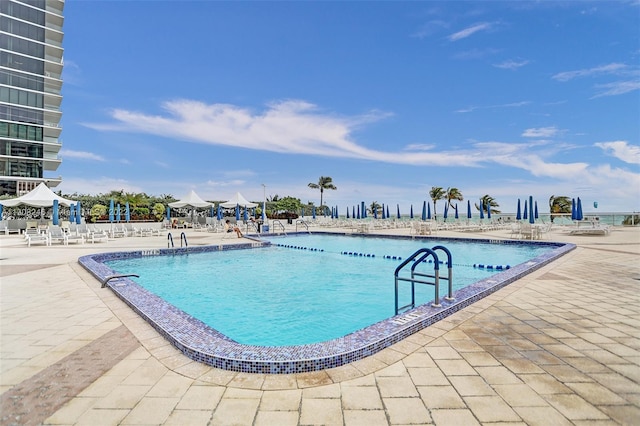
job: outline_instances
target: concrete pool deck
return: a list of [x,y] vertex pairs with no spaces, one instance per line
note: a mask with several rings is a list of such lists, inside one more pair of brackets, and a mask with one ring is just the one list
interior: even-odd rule
[[[92,253],[166,247],[167,237],[126,237],[95,244],[27,247],[19,235],[0,236],[0,424],[106,425],[111,424],[242,425],[377,424],[640,424],[640,228],[614,228],[609,236],[571,236],[563,229],[550,231],[545,240],[577,243],[576,250],[453,315],[368,358],[334,369],[290,375],[247,374],[219,370],[190,360],[174,348],[149,325],[78,264],[78,257]],[[243,240],[187,230],[189,245],[230,244]],[[509,230],[478,233],[442,231],[437,235],[454,237],[509,238]],[[408,234],[408,229],[391,229],[378,232]]]

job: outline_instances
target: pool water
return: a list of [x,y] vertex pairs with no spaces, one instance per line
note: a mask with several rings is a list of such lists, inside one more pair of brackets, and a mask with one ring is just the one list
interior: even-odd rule
[[[547,246],[478,243],[468,241],[447,241],[320,235],[302,235],[271,238],[272,246],[251,249],[189,254],[185,256],[155,256],[106,262],[119,273],[134,273],[141,276],[134,281],[189,314],[241,344],[264,346],[283,346],[316,343],[338,338],[395,315],[394,271],[402,260],[421,248],[443,245],[452,252],[454,291],[501,271],[476,268],[474,264],[510,266],[522,263],[552,249]],[[430,302],[434,295],[432,286],[418,285],[416,303],[421,304]],[[400,306],[409,302],[409,284],[401,285]],[[433,265],[419,265],[419,271],[433,273]],[[446,296],[447,281],[441,281],[440,297]],[[440,275],[447,276],[447,266],[441,266]]]

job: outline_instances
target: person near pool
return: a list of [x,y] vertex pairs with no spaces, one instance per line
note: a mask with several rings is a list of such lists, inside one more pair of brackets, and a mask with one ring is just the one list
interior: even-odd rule
[[243,235],[239,227],[230,223],[230,220],[227,219],[225,223],[225,228],[226,232],[231,232],[235,231],[238,237],[239,238],[243,237]]

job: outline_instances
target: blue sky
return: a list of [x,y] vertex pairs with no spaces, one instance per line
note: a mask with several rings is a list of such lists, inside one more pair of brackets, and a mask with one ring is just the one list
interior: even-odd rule
[[291,196],[319,204],[321,192],[307,187],[321,176],[331,176],[338,190],[324,192],[325,204],[344,210],[362,201],[398,205],[404,213],[421,206],[432,186],[457,188],[474,203],[485,193],[495,198],[503,212],[515,212],[516,200],[533,195],[545,212],[551,195],[582,198],[586,212],[594,211],[593,202],[598,201],[598,212],[640,211],[640,1],[600,2],[366,2],[66,1],[61,167],[53,175],[62,175],[62,193],[98,194],[115,190],[181,197],[193,189],[206,200],[227,200],[238,191],[254,202],[270,196]]

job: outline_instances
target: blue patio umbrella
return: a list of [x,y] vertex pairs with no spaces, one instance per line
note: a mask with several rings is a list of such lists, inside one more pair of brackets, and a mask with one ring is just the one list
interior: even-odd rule
[[448,204],[445,204],[444,210],[443,217],[445,220],[448,218]]
[[210,205],[209,217],[212,218],[216,215],[214,214],[216,214],[214,205],[212,205],[211,207]]
[[491,207],[489,202],[487,205],[487,219],[491,219]]
[[480,207],[479,211],[480,215],[480,219],[484,219],[484,204],[482,200],[480,202]]
[[470,219],[472,218],[472,213],[471,209],[470,200],[468,200],[467,207],[467,218]]
[[335,206],[335,215],[336,219],[339,218],[339,213],[338,206]]
[[[432,219],[430,204],[431,203],[427,203],[427,219],[430,220]],[[435,207],[434,209],[434,215],[435,213]]]
[[459,219],[458,209],[457,202],[455,205],[455,213],[454,217],[455,219]]
[[317,207],[313,206],[312,211],[312,218],[315,219],[316,219],[316,208]]
[[387,204],[386,209],[386,218],[389,218],[390,216],[389,211],[389,207]]
[[347,208],[346,218],[349,219],[350,217],[349,213],[349,209]]
[[521,203],[520,199],[518,199],[517,206],[516,220],[520,220],[522,219],[521,208]]
[[361,217],[360,209],[360,205],[358,205],[357,212],[357,219],[360,219]]
[[235,212],[236,221],[239,221],[240,219],[240,212],[239,205],[236,205]]
[[[59,223],[59,201],[55,198],[53,202],[52,221],[53,226],[54,225],[58,225]],[[0,216],[1,218],[1,213]]]
[[75,206],[74,204],[70,204],[69,209],[69,222],[71,223],[75,223]]
[[425,200],[423,203],[423,205],[421,219],[424,221],[428,220],[427,219],[427,214],[426,209],[427,211],[427,205]]
[[365,205],[364,200],[362,203],[361,201],[362,210],[361,208],[362,213],[361,215],[363,219],[367,217]]
[[571,220],[576,220],[576,204],[575,199],[572,198],[572,207],[571,216]]
[[115,214],[114,200],[112,199],[110,200],[109,211],[109,220],[110,222],[114,222]]
[[378,218],[377,211],[377,206],[374,206],[373,211],[374,218],[376,219]]
[[535,219],[538,219],[539,218],[539,214],[538,209],[537,201],[535,201],[534,215]]
[[116,212],[115,217],[116,221],[119,222],[121,221],[121,213],[120,204],[118,203],[116,208]]
[[171,219],[170,208],[168,205],[166,208],[166,220],[170,221],[169,220]]
[[3,210],[3,206],[4,205],[0,204],[0,220],[2,220]]
[[535,223],[533,200],[533,198],[531,195],[529,198],[529,223],[533,224],[534,223]]
[[582,203],[580,197],[577,198],[576,215],[576,220],[580,221],[583,220],[584,216],[583,217]]
[[526,220],[527,218],[528,220],[528,212],[527,201],[525,198],[523,212],[523,216],[522,218]]
[[399,203],[397,206],[397,219],[401,219],[400,209],[399,208]]
[[382,215],[382,219],[385,219],[387,216],[385,212],[385,206],[386,205],[382,204],[381,215]]
[[79,200],[76,204],[76,210],[75,214],[76,218],[76,224],[81,224],[82,216],[81,203]]
[[[261,215],[263,223],[266,219],[266,202],[263,202],[262,213]],[[315,207],[314,208],[315,210]]]
[[130,206],[128,201],[127,200],[125,207],[125,220],[126,222],[130,222]]
[[245,205],[243,220],[244,219],[245,222],[249,220],[248,209]]
[[414,219],[414,216],[413,207],[411,204],[410,211],[410,219]]

